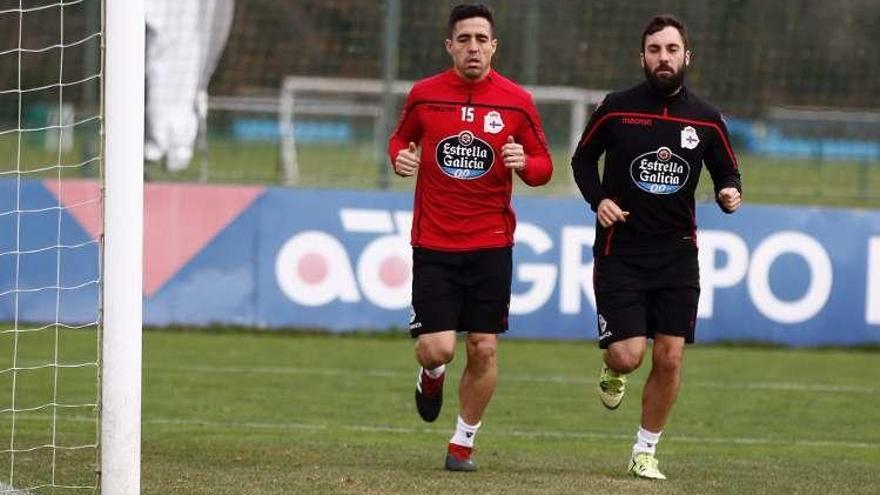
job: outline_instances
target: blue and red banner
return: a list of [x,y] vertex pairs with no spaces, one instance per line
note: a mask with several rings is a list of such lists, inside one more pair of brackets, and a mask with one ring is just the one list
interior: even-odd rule
[[[253,187],[147,184],[145,196],[145,323],[149,325],[194,325],[231,324],[267,328],[318,327],[335,330],[406,328],[409,322],[411,193],[328,191]],[[697,329],[698,341],[756,341],[798,345],[851,345],[880,343],[880,212],[823,208],[745,206],[735,215],[724,215],[712,204],[698,207],[702,291]],[[92,321],[98,312],[98,235],[100,231],[96,183],[85,181],[0,181],[0,321]],[[518,217],[510,337],[561,339],[596,339],[596,319],[592,280],[593,215],[581,200],[525,197],[513,201]]]

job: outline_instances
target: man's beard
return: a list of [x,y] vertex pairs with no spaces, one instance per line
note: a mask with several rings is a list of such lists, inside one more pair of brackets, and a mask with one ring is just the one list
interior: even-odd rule
[[683,66],[671,76],[665,77],[660,77],[645,65],[644,70],[646,79],[651,88],[658,93],[664,96],[670,96],[676,93],[682,87],[685,76],[685,67]]

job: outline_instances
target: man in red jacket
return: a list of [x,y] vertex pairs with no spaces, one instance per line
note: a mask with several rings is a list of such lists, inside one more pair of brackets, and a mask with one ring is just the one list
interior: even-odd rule
[[417,82],[410,91],[398,127],[390,139],[388,152],[396,174],[405,177],[417,175],[411,241],[413,248],[413,287],[410,332],[417,340],[415,352],[420,368],[415,394],[417,409],[424,421],[435,421],[442,405],[445,367],[454,357],[457,331],[467,332],[467,363],[460,383],[457,428],[448,445],[445,468],[454,471],[472,471],[477,468],[471,457],[475,434],[496,386],[498,334],[507,331],[511,283],[515,217],[510,203],[513,171],[530,187],[545,184],[552,175],[552,164],[545,137],[532,98],[525,90],[491,69],[491,61],[497,47],[492,11],[484,5],[460,5],[453,8],[449,18],[449,37],[444,44],[453,61],[453,68]]

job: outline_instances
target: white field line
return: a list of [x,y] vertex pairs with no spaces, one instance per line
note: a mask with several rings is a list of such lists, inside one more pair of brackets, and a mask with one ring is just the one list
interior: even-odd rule
[[[411,372],[377,369],[354,369],[286,367],[245,367],[223,366],[159,366],[157,367],[148,367],[147,370],[214,374],[220,373],[327,376],[348,376],[358,373],[372,377],[414,378],[418,369]],[[839,385],[786,382],[754,382],[732,383],[709,381],[684,381],[683,387],[692,387],[728,390],[732,389],[746,390],[794,391],[851,394],[874,394],[878,392],[877,388],[854,385]],[[579,378],[549,375],[544,376],[510,373],[499,377],[500,382],[552,383],[576,385],[596,384],[595,378]]]
[[[412,428],[383,425],[319,423],[232,421],[215,421],[192,419],[166,418],[151,418],[142,420],[143,424],[163,425],[187,427],[206,427],[232,429],[283,431],[330,431],[339,430],[357,432],[373,432],[399,434],[449,434],[449,428],[427,427]],[[880,450],[880,442],[859,442],[828,440],[789,440],[749,437],[708,437],[671,435],[665,438],[665,443],[699,443],[749,445],[762,445],[792,447],[835,447]],[[492,435],[507,437],[534,438],[605,440],[631,440],[633,436],[629,434],[621,434],[581,431],[527,430],[491,430]],[[80,422],[94,422],[94,417],[78,416],[66,418],[66,420]],[[42,419],[35,416],[17,418],[21,421]]]
[[[315,424],[303,423],[218,422],[191,420],[156,419],[143,421],[149,424],[184,425],[220,427],[227,428],[236,427],[250,429],[293,430],[312,430],[317,431],[339,429],[350,431],[407,434],[429,433],[448,434],[449,428],[424,427],[418,428],[398,427],[379,425],[368,425],[346,424],[337,425],[320,423]],[[880,449],[880,443],[837,441],[832,440],[824,441],[796,440],[790,441],[765,438],[731,437],[725,438],[719,437],[668,436],[665,441],[671,442],[729,444],[753,445],[758,444],[782,446],[825,447],[836,447],[870,449]],[[612,434],[595,432],[539,430],[535,431],[517,430],[492,430],[491,434],[510,437],[540,438],[632,440],[633,434]]]

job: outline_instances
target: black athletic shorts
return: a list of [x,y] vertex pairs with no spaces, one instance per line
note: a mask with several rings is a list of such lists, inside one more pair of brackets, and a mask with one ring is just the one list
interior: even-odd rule
[[413,275],[412,308],[410,331],[413,337],[423,334],[451,330],[484,333],[502,333],[508,329],[508,315],[511,290],[512,264],[512,247],[503,247],[459,252],[438,251],[424,248],[413,248]]
[[687,343],[693,343],[700,287],[697,255],[696,251],[675,251],[661,254],[630,256],[600,256],[595,259],[594,270],[594,286],[597,306],[599,346],[604,349],[614,342],[637,336],[653,338],[656,333],[684,337]]

